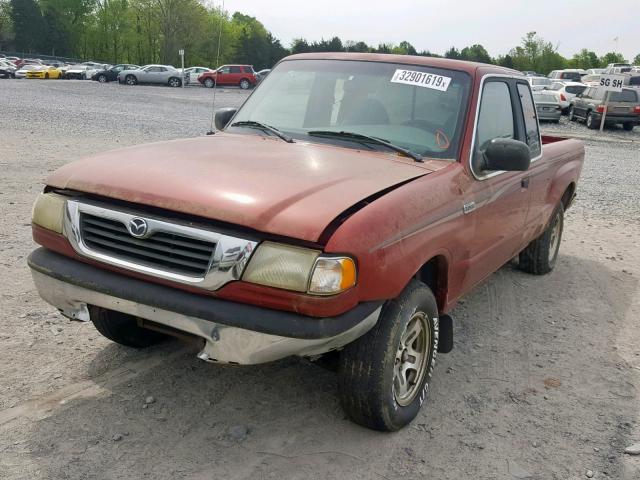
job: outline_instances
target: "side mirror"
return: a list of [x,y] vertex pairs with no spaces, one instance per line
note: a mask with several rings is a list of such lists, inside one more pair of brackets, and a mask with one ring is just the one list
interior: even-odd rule
[[219,130],[223,130],[238,110],[235,108],[228,107],[226,108],[222,108],[215,111],[214,119],[215,127]]
[[531,158],[529,146],[522,142],[517,140],[505,138],[496,138],[491,140],[484,152],[483,170],[504,171],[525,171],[529,169]]

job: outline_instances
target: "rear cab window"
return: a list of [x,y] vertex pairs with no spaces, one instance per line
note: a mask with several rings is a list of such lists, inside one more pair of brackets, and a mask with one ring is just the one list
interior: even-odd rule
[[634,103],[638,103],[638,95],[636,91],[630,90],[624,90],[621,92],[611,92],[610,97],[610,101],[615,102]]

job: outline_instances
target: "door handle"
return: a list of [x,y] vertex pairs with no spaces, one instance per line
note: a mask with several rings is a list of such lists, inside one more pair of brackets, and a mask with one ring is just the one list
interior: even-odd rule
[[529,178],[527,177],[521,179],[521,187],[524,188],[528,188],[529,186]]

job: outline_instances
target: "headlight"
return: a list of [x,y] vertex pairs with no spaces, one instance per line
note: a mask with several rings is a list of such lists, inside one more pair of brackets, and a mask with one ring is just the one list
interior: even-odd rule
[[66,197],[53,193],[41,193],[37,198],[34,204],[32,212],[32,223],[36,224],[43,228],[59,233],[63,233],[63,220]]
[[356,275],[355,262],[349,257],[328,257],[322,256],[320,251],[270,242],[264,242],[258,248],[251,258],[243,276],[244,281],[300,292],[325,295],[339,293],[355,285]]

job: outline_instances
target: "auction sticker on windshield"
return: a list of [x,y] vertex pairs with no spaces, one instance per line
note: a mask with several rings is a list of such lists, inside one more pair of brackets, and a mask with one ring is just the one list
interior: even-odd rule
[[401,69],[397,69],[394,74],[391,80],[392,83],[400,83],[434,89],[442,91],[446,91],[451,81],[452,78],[430,73]]

